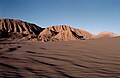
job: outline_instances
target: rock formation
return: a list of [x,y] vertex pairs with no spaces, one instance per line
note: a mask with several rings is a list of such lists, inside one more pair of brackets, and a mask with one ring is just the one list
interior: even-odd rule
[[39,35],[40,36],[38,36],[40,41],[46,41],[44,42],[51,41],[67,41],[72,40],[83,39],[87,39],[92,38],[93,35],[90,33],[86,31],[78,29],[76,29],[72,27],[64,25],[60,25],[58,26],[52,26],[48,27],[42,31]]
[[41,28],[34,24],[29,24],[31,23],[24,22],[20,20],[6,19],[0,19],[0,37],[3,38],[12,38],[10,39],[19,40],[17,39],[22,40],[26,40],[24,41],[29,40],[34,40],[34,38],[37,38],[38,34],[44,29],[42,28]]
[[120,36],[120,35],[112,33],[113,32],[101,32],[100,34],[96,35],[94,35],[86,31],[79,29],[74,28],[69,26],[64,25],[50,26],[46,28],[42,28],[34,24],[29,23],[21,21],[22,20],[6,19],[0,19],[0,39],[3,38],[1,39],[5,38],[13,41],[40,41],[44,42],[51,41],[63,41],[78,40],[93,39],[100,38],[104,38],[115,37]]

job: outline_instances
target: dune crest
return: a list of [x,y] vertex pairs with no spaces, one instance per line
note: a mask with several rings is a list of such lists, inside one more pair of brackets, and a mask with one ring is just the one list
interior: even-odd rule
[[116,33],[110,32],[105,31],[100,33],[97,35],[93,37],[96,38],[107,38],[120,36],[119,34],[114,34]]

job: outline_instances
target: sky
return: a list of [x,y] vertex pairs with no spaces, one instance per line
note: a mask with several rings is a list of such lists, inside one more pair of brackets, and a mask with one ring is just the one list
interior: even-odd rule
[[0,0],[0,18],[4,18],[17,19],[25,21],[31,23],[33,23],[41,27],[46,27],[56,25],[66,25],[71,26],[77,28],[83,29],[90,32],[94,34],[97,34],[102,31],[109,31],[120,34],[120,0]]

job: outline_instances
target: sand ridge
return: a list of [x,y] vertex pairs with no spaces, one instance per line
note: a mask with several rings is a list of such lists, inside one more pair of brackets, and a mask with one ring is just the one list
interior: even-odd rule
[[76,41],[72,41],[48,42],[16,42],[5,42],[7,41],[0,42],[0,77],[5,78],[3,77],[16,78],[119,78],[120,76],[120,59],[120,48],[119,50],[120,42],[120,37],[115,37],[117,38],[102,39],[88,40],[82,41],[78,40]]

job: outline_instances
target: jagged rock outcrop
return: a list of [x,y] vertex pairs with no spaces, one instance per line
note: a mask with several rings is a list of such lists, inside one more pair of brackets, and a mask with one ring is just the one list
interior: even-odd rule
[[67,41],[72,40],[83,39],[87,39],[93,37],[91,36],[93,35],[88,32],[83,30],[77,29],[74,28],[69,26],[63,25],[56,26],[52,26],[45,28],[46,29],[37,26],[37,25],[21,21],[22,20],[6,19],[0,19],[0,38],[7,38],[18,41],[45,41],[43,42],[50,41]]
[[62,41],[77,40],[78,39],[84,39],[84,37],[82,36],[77,35],[74,31],[66,30],[67,31],[62,31],[58,33],[55,37],[55,39]]
[[22,20],[6,19],[0,19],[0,39],[3,38],[1,39],[5,38],[13,41],[40,41],[44,42],[51,41],[63,41],[78,40],[90,39],[103,38],[115,37],[120,36],[120,35],[112,33],[113,32],[101,32],[100,34],[96,35],[94,35],[86,31],[79,29],[74,28],[69,26],[63,25],[54,26],[50,26],[46,28],[42,28],[34,24],[29,23],[21,21]]
[[34,40],[34,38],[37,38],[38,34],[44,29],[42,28],[37,26],[37,25],[25,22],[24,22],[20,20],[8,19],[0,19],[0,37],[3,38],[10,38],[16,40]]
[[120,35],[110,32],[102,32],[97,35],[93,37],[95,38],[107,38],[120,36]]
[[72,27],[64,25],[61,25],[57,26],[52,26],[48,27],[41,32],[38,37],[39,37],[39,40],[44,42],[51,41],[57,41],[55,40],[60,41],[67,41],[72,40],[83,39],[87,39],[92,38],[93,35],[90,33],[86,31],[78,29],[76,29]]

